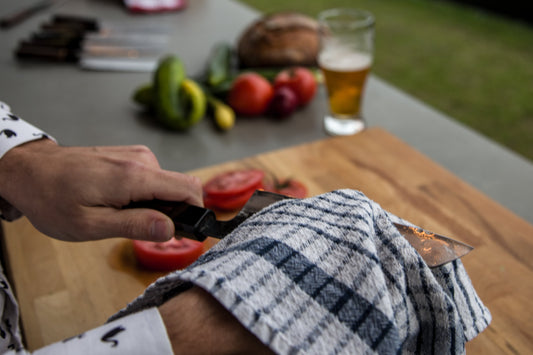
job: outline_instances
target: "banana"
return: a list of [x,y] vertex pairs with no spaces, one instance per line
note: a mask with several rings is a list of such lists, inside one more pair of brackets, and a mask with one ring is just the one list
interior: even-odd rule
[[188,123],[192,125],[196,123],[203,118],[206,112],[207,101],[204,93],[200,86],[193,80],[189,79],[185,79],[181,85],[181,89],[184,94],[185,103],[187,114],[186,118]]
[[235,113],[233,109],[221,101],[217,99],[212,96],[208,96],[208,103],[210,107],[215,124],[219,129],[223,131],[227,131],[234,127],[235,121]]

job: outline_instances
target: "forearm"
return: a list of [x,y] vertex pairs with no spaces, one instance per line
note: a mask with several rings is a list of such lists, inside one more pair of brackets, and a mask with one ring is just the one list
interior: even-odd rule
[[59,146],[52,140],[43,138],[38,140],[26,142],[11,149],[4,154],[0,159],[0,196],[10,203],[15,204],[22,194],[26,193],[25,184],[26,179],[31,178],[32,174],[31,164],[37,159],[41,161],[46,152],[52,150]]
[[[35,141],[43,140],[51,143],[53,139],[36,127],[21,119],[12,113],[7,105],[0,101],[0,217],[7,220],[13,220],[21,216],[20,211],[12,206],[8,201],[12,201],[13,197],[7,196],[11,193],[15,193],[13,184],[16,180],[14,172],[21,166],[16,164],[14,158],[13,150],[19,151],[19,147]],[[4,158],[5,154],[9,157]]]
[[159,307],[160,312],[175,354],[203,354],[207,353],[228,354],[272,354],[272,352],[253,335],[247,330],[217,301],[209,294],[200,288],[194,287],[189,290],[180,294]]

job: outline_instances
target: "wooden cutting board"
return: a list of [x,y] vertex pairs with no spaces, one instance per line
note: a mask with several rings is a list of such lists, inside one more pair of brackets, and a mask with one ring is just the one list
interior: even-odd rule
[[[303,145],[275,151],[190,172],[205,181],[216,173],[238,168],[261,168],[281,178],[294,176],[309,188],[309,196],[341,188],[358,189],[390,211],[422,227],[450,236],[474,246],[475,250],[462,259],[481,298],[492,312],[493,320],[489,328],[466,346],[469,354],[529,353],[533,347],[533,235],[533,226],[515,215],[382,129],[370,129],[356,136],[330,138]],[[129,240],[118,239],[81,243],[67,243],[48,238],[36,231],[25,218],[13,223],[4,223],[4,250],[7,255],[7,265],[20,303],[23,326],[29,349],[34,349],[58,340],[75,335],[105,322],[108,317],[131,301],[161,274],[145,271],[137,266]],[[215,241],[206,242],[206,248]]]

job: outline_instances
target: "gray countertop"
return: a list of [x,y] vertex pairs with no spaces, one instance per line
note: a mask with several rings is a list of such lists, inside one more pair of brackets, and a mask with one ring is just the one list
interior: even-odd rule
[[[64,145],[107,145],[144,144],[151,148],[164,168],[181,172],[327,137],[322,128],[322,118],[326,111],[325,94],[321,87],[314,102],[286,120],[278,121],[262,117],[239,119],[235,128],[225,133],[216,131],[209,120],[205,120],[186,133],[170,132],[150,123],[131,100],[134,88],[152,79],[150,73],[101,72],[83,70],[72,64],[32,62],[19,62],[12,55],[19,40],[26,38],[54,13],[63,13],[93,16],[104,22],[124,22],[141,24],[158,22],[170,26],[172,36],[167,51],[181,57],[189,74],[194,75],[202,71],[212,46],[219,41],[235,42],[242,29],[260,14],[231,0],[193,0],[185,11],[167,14],[147,15],[131,15],[116,1],[70,0],[43,12],[7,31],[0,31],[0,100],[7,102],[18,115],[51,134]],[[376,77],[372,76],[369,81],[364,104],[364,114],[370,126],[381,126],[528,221],[533,224],[533,164],[476,133]],[[4,0],[0,12],[1,16],[32,2],[28,0]]]

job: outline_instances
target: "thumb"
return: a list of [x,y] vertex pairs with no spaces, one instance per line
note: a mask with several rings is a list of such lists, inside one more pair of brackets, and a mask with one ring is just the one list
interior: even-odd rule
[[149,241],[160,242],[166,241],[172,238],[175,232],[174,225],[171,219],[163,213],[149,209],[140,209],[113,210],[110,214],[109,211],[101,211],[105,213],[97,228],[101,233],[99,238],[121,237],[131,239],[145,240]]

